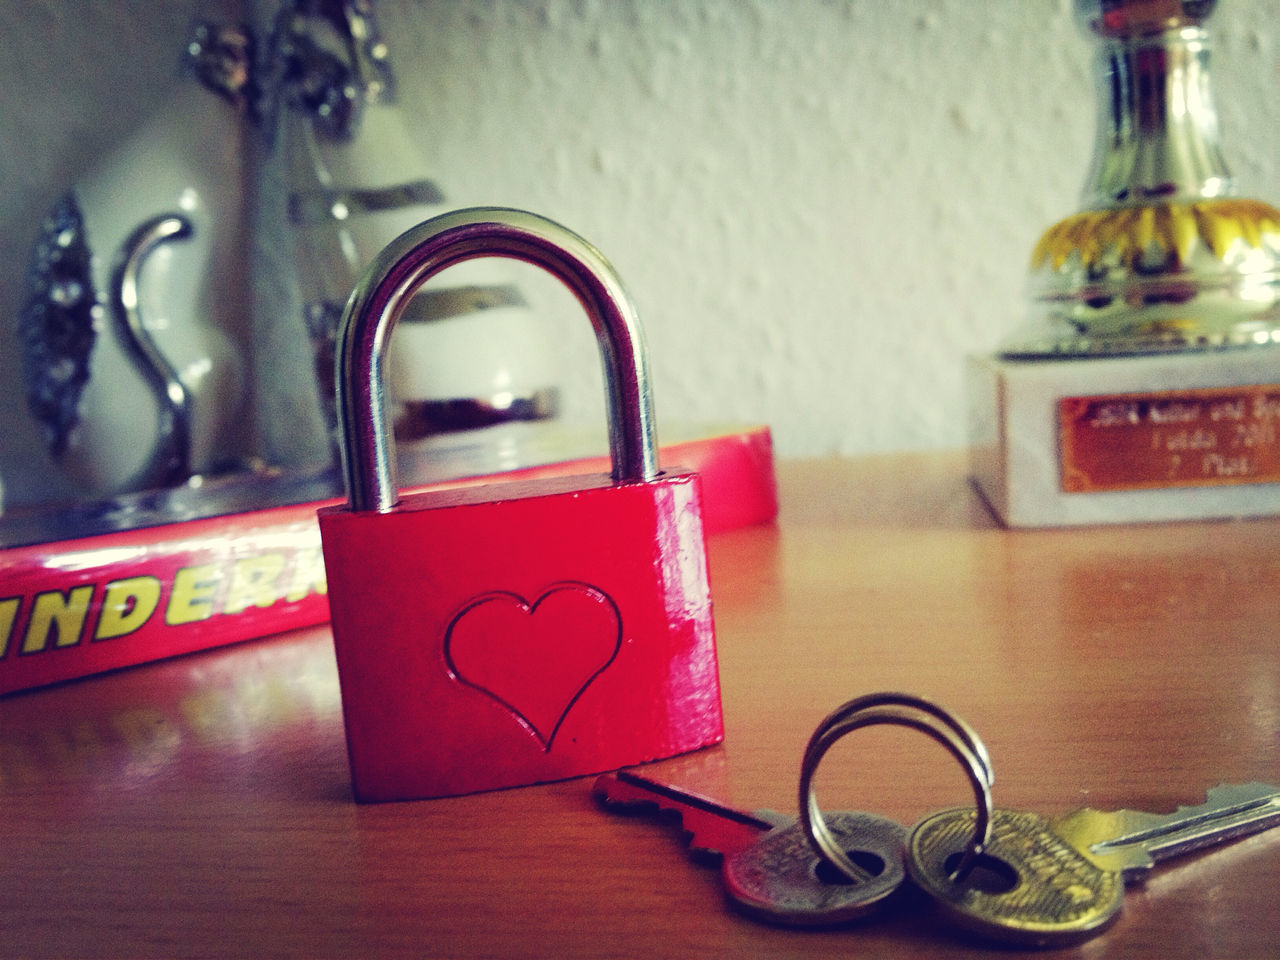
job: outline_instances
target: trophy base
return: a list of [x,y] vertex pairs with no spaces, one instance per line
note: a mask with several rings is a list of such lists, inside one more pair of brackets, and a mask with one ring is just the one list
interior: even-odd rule
[[1009,527],[1041,527],[1280,515],[1280,346],[1214,352],[1067,360],[1014,360],[988,355],[967,358],[971,479],[1000,521]]

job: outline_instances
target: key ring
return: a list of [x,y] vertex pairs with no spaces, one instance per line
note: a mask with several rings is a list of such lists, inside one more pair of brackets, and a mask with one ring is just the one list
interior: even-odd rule
[[962,880],[974,866],[989,840],[993,805],[990,791],[994,778],[989,756],[984,745],[973,729],[960,718],[934,703],[914,695],[888,692],[871,694],[851,699],[827,716],[811,736],[803,757],[799,787],[799,819],[807,839],[818,856],[853,882],[865,882],[870,876],[855,864],[835,840],[821,811],[813,785],[813,778],[822,759],[832,745],[849,733],[866,726],[885,723],[910,727],[927,734],[951,752],[964,769],[973,787],[977,812],[973,835],[951,877],[954,882]]
[[994,777],[986,748],[971,727],[960,718],[931,702],[913,695],[897,693],[878,693],[854,698],[832,712],[816,729],[806,748],[802,764],[799,789],[799,819],[813,850],[834,868],[854,882],[865,882],[869,876],[851,860],[834,839],[818,804],[812,781],[821,760],[833,744],[847,734],[864,726],[887,723],[911,727],[927,734],[949,750],[966,771],[974,790],[977,814],[973,836],[952,876],[953,881],[961,881],[974,866],[989,839],[992,805],[990,790]]

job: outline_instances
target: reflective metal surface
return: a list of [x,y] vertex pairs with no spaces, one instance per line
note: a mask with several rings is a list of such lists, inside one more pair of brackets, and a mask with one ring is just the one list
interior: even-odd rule
[[156,397],[158,412],[156,433],[152,455],[140,474],[129,484],[129,488],[142,490],[175,485],[191,476],[191,398],[177,371],[161,351],[144,323],[139,302],[139,274],[146,259],[161,245],[172,240],[188,238],[192,232],[190,221],[178,215],[162,215],[143,222],[127,240],[112,278],[111,311],[123,342],[134,359],[138,370]]
[[22,369],[28,408],[40,427],[50,453],[57,459],[65,452],[77,422],[80,399],[90,375],[90,360],[96,339],[95,316],[99,312],[91,267],[92,253],[88,245],[82,212],[74,192],[68,192],[56,202],[42,223],[32,254],[26,282],[27,294],[17,331],[22,352]]
[[546,269],[575,294],[590,317],[600,347],[607,391],[610,445],[614,480],[651,480],[659,474],[646,349],[638,319],[613,268],[592,245],[565,228],[536,214],[501,208],[474,208],[438,216],[406,232],[382,251],[351,293],[338,334],[335,375],[345,477],[352,510],[390,511],[399,500],[385,414],[385,357],[392,331],[409,300],[430,277],[453,264],[480,257],[501,256],[522,260]]
[[242,104],[252,95],[253,45],[251,35],[243,27],[215,24],[202,21],[195,23],[184,54],[184,64],[207,89],[219,94],[234,104]]
[[525,395],[515,395],[509,392],[485,398],[466,398],[406,400],[400,402],[394,420],[395,440],[402,442],[418,440],[429,436],[473,430],[509,423],[547,420],[555,416],[560,408],[559,390],[548,388]]
[[1180,0],[1076,0],[1077,18],[1097,42],[1097,140],[1083,195],[1083,209],[1048,228],[1030,258],[1033,323],[1000,345],[1003,356],[1021,358],[1160,353],[1280,344],[1280,210],[1264,202],[1235,196],[1235,183],[1222,153],[1210,71],[1210,38],[1205,24],[1215,4]]
[[272,76],[265,77],[263,111],[270,115],[285,105],[309,114],[316,130],[335,140],[350,140],[358,134],[365,104],[389,101],[393,97],[394,81],[385,44],[381,39],[369,0],[288,0],[281,9],[273,25],[268,62]]
[[307,190],[294,192],[288,199],[290,221],[296,224],[309,225],[329,220],[344,221],[350,216],[391,210],[410,205],[444,203],[445,197],[436,185],[428,180],[419,180],[387,187]]

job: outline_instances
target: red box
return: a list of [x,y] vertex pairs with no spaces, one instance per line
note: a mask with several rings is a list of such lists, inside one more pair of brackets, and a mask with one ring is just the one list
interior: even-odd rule
[[[326,622],[329,614],[316,510],[329,499],[0,550],[0,694],[7,693]],[[706,533],[773,520],[777,507],[770,432],[765,426],[662,447],[662,464],[681,464],[701,474]],[[502,481],[607,471],[608,457],[591,457],[501,474]],[[478,477],[410,488],[406,493],[480,484],[494,478]],[[0,518],[0,536],[7,518]]]

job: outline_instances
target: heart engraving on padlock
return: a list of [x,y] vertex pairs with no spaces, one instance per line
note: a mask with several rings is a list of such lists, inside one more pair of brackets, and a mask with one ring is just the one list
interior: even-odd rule
[[554,583],[532,602],[513,592],[495,590],[472,599],[450,620],[442,646],[448,670],[456,680],[492,698],[512,714],[540,743],[544,752],[549,752],[560,726],[588,687],[618,656],[622,643],[622,620],[617,605],[605,591],[583,582]]

